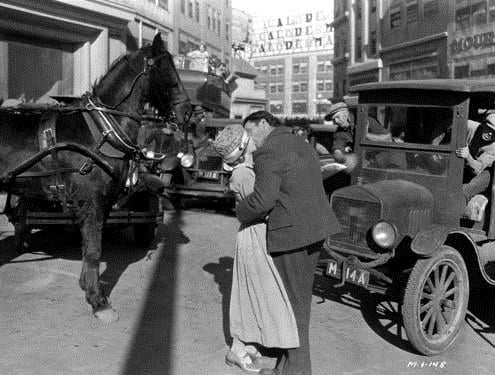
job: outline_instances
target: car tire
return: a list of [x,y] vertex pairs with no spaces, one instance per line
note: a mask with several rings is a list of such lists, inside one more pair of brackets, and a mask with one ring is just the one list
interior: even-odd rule
[[469,282],[467,269],[464,260],[458,251],[451,247],[445,245],[429,258],[418,260],[410,273],[404,293],[403,302],[401,307],[404,327],[410,342],[417,351],[427,356],[436,355],[445,351],[452,345],[458,336],[463,326],[469,298]]

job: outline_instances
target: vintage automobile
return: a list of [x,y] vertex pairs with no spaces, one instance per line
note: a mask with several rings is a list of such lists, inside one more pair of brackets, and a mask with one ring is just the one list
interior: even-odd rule
[[[325,275],[342,280],[337,286],[350,283],[374,292],[397,298],[408,338],[413,347],[423,355],[434,355],[444,352],[455,342],[464,323],[471,288],[495,286],[495,184],[491,187],[486,208],[480,207],[477,217],[467,215],[462,190],[465,161],[456,155],[456,149],[466,145],[468,121],[479,121],[488,110],[495,109],[495,80],[460,80],[438,79],[368,83],[355,86],[350,90],[358,94],[358,104],[355,151],[360,161],[351,176],[351,185],[337,190],[331,195],[331,206],[341,226],[341,232],[329,237],[324,245],[327,254]],[[391,140],[378,142],[365,139],[369,113],[374,115],[391,134]]]
[[199,126],[201,130],[197,131],[198,125],[189,126],[184,133],[183,137],[179,142],[179,151],[173,167],[169,167],[167,172],[170,176],[170,186],[167,191],[174,206],[180,206],[185,198],[189,198],[217,200],[226,205],[232,205],[234,197],[229,188],[229,182],[231,171],[223,162],[221,157],[211,146],[211,142],[222,128],[229,124],[240,123],[240,120],[222,119],[206,117]]

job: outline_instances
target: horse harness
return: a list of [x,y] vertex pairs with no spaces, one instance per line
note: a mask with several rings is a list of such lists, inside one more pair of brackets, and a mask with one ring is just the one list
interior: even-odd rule
[[[48,188],[53,199],[62,202],[63,211],[69,210],[68,195],[65,176],[69,173],[89,174],[96,164],[116,182],[123,182],[137,173],[139,163],[144,161],[159,162],[165,158],[165,154],[147,152],[134,143],[121,128],[115,117],[119,116],[128,118],[139,123],[144,120],[148,121],[165,122],[165,126],[177,129],[176,124],[161,116],[138,116],[103,106],[91,93],[86,93],[80,98],[70,98],[81,101],[79,105],[38,105],[28,104],[11,107],[5,107],[0,110],[20,114],[27,113],[41,113],[37,131],[37,142],[40,151],[32,157],[0,177],[1,182],[9,183],[19,177],[28,178],[52,177]],[[92,150],[74,143],[57,143],[57,121],[62,114],[70,114],[80,112],[97,146]],[[57,152],[66,150],[76,152],[88,157],[87,161],[79,168],[72,168],[62,167]],[[105,158],[124,160],[129,160],[129,166],[124,176],[118,174]],[[42,171],[27,171],[46,157],[50,169]],[[137,181],[125,184],[132,187]]]

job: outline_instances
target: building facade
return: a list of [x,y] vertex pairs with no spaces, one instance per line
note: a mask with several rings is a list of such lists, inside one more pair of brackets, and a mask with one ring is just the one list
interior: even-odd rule
[[211,0],[207,2],[187,0],[49,0],[41,1],[3,0],[0,4],[0,98],[23,98],[28,101],[43,101],[50,95],[80,95],[91,88],[92,84],[105,73],[113,60],[130,50],[135,50],[152,41],[155,34],[160,32],[168,50],[175,55],[184,53],[204,42],[211,56],[229,62],[231,53],[231,13],[230,0]]
[[327,110],[330,103],[329,98],[333,97],[333,68],[331,63],[333,56],[333,34],[331,8],[327,10],[317,11],[296,15],[265,19],[256,19],[253,23],[253,36],[251,60],[259,74],[257,80],[260,86],[267,91],[269,102],[269,110],[277,116],[290,117],[315,117],[322,116]]
[[437,78],[462,78],[483,79],[495,76],[495,0],[357,0],[347,0],[335,3],[333,24],[336,38],[335,53],[332,62],[334,66],[334,91],[337,99],[346,95],[350,86],[370,81]]

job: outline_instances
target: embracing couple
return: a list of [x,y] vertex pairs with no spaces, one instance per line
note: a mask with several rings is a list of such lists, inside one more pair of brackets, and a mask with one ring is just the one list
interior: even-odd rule
[[[312,291],[315,270],[323,240],[329,235],[338,231],[339,227],[324,191],[318,157],[313,148],[300,137],[293,135],[290,128],[281,125],[277,118],[264,110],[250,114],[244,121],[242,125],[229,125],[220,133],[212,145],[233,169],[230,185],[236,196],[236,212],[241,225],[237,234],[230,307],[230,332],[234,340],[226,358],[227,364],[240,366],[243,370],[262,374],[305,375],[311,374],[309,343],[309,331]],[[271,347],[277,354],[276,368],[257,350]]]

